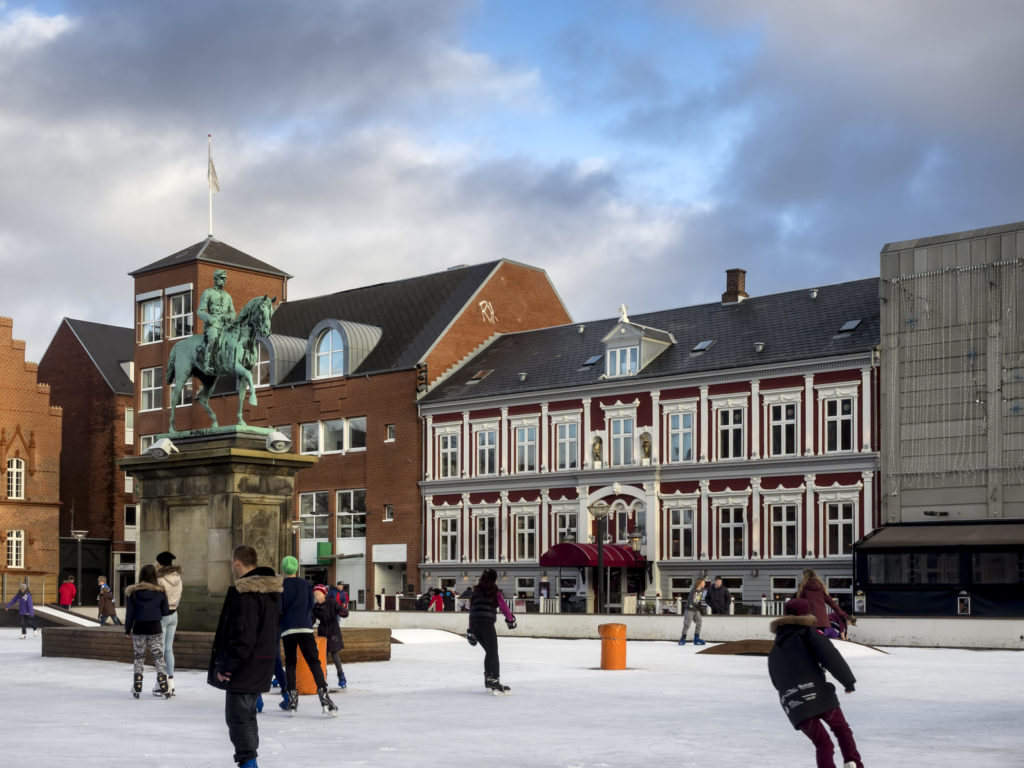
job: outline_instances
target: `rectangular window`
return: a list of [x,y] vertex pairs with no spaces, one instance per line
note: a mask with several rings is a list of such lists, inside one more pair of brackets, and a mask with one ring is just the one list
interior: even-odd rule
[[134,445],[134,418],[135,412],[133,408],[125,408],[125,420],[124,443],[128,445]]
[[458,561],[458,519],[453,517],[441,518],[439,521],[439,560],[448,562]]
[[955,553],[920,553],[892,552],[892,553],[867,554],[868,582],[874,584],[939,584],[954,585],[959,582],[959,555]]
[[853,398],[838,398],[825,401],[825,452],[852,451],[853,447],[854,422],[853,417]]
[[577,541],[577,513],[573,512],[558,512],[557,519],[558,542]]
[[300,534],[302,538],[313,539],[328,539],[328,494],[325,490],[317,492],[301,493],[299,498],[300,504]]
[[536,559],[536,515],[516,515],[516,551],[515,556],[517,560],[531,560]]
[[619,466],[630,465],[634,463],[634,421],[632,417],[611,418],[609,424],[611,449],[610,456],[611,466]]
[[345,450],[345,419],[330,419],[323,421],[322,427],[323,452],[328,453],[340,452]]
[[668,462],[693,462],[693,447],[694,437],[693,424],[694,414],[690,412],[675,412],[669,414],[667,422],[668,434]]
[[1019,584],[1024,582],[1024,556],[1021,552],[976,552],[971,554],[972,581],[976,584]]
[[366,450],[366,444],[367,428],[366,417],[352,417],[347,420],[347,450],[352,451]]
[[395,424],[387,424],[385,431],[385,442],[394,442],[396,437],[396,428]]
[[270,374],[270,360],[267,345],[263,343],[257,343],[255,346],[257,358],[250,372],[253,378],[254,386],[262,387],[271,385]]
[[366,518],[365,489],[338,491],[336,501],[337,517],[336,538],[366,538]]
[[20,569],[25,567],[25,550],[24,546],[25,534],[25,530],[8,530],[6,534],[6,566],[9,568],[18,568]]
[[19,458],[12,458],[7,461],[7,498],[12,499],[21,500],[25,498],[25,463],[23,459]]
[[557,470],[563,470],[577,469],[578,464],[579,447],[578,434],[578,423],[560,423],[556,425],[556,432]]
[[162,330],[162,298],[157,298],[139,302],[138,307],[139,314],[138,318],[139,340],[141,344],[155,343],[161,341],[163,337]]
[[300,454],[316,454],[320,452],[320,432],[321,426],[319,422],[300,424]]
[[670,590],[670,594],[673,599],[680,598],[687,598],[690,591],[693,585],[692,577],[670,577],[669,584]]
[[145,411],[158,410],[162,408],[162,367],[142,368],[140,386],[140,410]]
[[497,450],[497,432],[494,430],[479,430],[476,434],[477,472],[479,476],[496,474],[497,470],[496,464]]
[[744,435],[743,418],[744,408],[724,408],[719,411],[719,455],[721,459],[738,459],[744,457]]
[[796,577],[787,576],[785,577],[771,577],[771,594],[773,600],[785,600],[795,596],[797,588],[797,581]]
[[192,292],[186,291],[169,297],[169,324],[170,338],[179,338],[193,335]]
[[439,465],[438,477],[443,478],[459,477],[459,435],[456,433],[444,433],[439,435],[438,439],[439,451],[438,449]]
[[124,541],[137,541],[137,506],[133,504],[124,505]]
[[743,557],[745,553],[744,509],[740,507],[722,507],[720,511],[721,557]]
[[771,557],[793,557],[798,555],[797,546],[797,509],[795,505],[772,505],[771,510],[772,542]]
[[496,518],[491,516],[481,516],[476,518],[476,552],[475,556],[477,561],[494,561],[496,558]]
[[123,492],[127,494],[132,494],[134,491],[134,476],[127,472],[123,472]]
[[534,472],[537,468],[537,428],[533,426],[517,427],[515,431],[516,453],[516,472]]
[[797,451],[796,441],[797,431],[797,405],[792,403],[771,404],[769,409],[771,444],[771,456],[795,455]]
[[384,505],[383,518],[383,522],[390,522],[394,521],[394,512],[393,505],[389,504]]
[[193,378],[191,377],[186,379],[185,383],[180,392],[177,406],[190,406],[193,400]]
[[639,366],[639,347],[633,346],[634,347],[617,348],[608,350],[606,372],[608,377],[614,377],[631,375],[637,373]]
[[670,558],[678,558],[689,559],[694,557],[694,526],[695,510],[690,508],[669,509],[670,549]]
[[850,555],[852,550],[854,523],[854,502],[837,502],[826,504],[828,556]]

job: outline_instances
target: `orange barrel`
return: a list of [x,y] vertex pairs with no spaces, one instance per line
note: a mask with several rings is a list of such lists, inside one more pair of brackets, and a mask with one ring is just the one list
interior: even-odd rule
[[622,670],[626,668],[626,625],[616,623],[599,625],[598,630],[602,641],[601,650],[601,668],[605,670]]
[[[317,686],[314,677],[301,652],[297,648],[296,682],[297,690],[300,695],[317,693]],[[317,648],[321,670],[325,675],[326,681],[327,641],[326,637],[316,636]],[[282,661],[284,658],[283,647],[282,649]]]

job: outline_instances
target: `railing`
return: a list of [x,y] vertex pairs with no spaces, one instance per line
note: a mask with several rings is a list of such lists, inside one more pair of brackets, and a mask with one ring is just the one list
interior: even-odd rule
[[682,615],[682,610],[683,598],[663,598],[659,596],[652,598],[642,595],[640,595],[637,602],[636,613],[641,614],[651,614],[656,615],[669,614]]
[[769,600],[766,596],[762,596],[761,601],[761,615],[778,616],[782,615],[783,613],[784,600]]

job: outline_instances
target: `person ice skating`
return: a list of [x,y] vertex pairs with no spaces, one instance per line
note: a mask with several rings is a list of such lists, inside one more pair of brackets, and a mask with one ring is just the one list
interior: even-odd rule
[[332,659],[336,669],[339,688],[347,688],[347,682],[340,656],[340,652],[344,647],[343,637],[340,627],[340,606],[338,602],[329,598],[327,586],[317,585],[314,589],[313,617],[319,621],[318,635],[326,638],[326,648],[328,656]]
[[166,663],[164,659],[161,620],[169,611],[166,595],[163,588],[157,582],[156,568],[149,563],[140,569],[139,582],[125,589],[126,607],[125,633],[132,637],[134,657],[132,694],[138,699],[142,688],[146,648],[148,647],[157,671],[157,682],[161,695],[169,698]]
[[815,630],[815,620],[809,600],[794,597],[784,605],[784,615],[771,623],[770,628],[775,634],[774,644],[768,656],[768,669],[771,680],[779,695],[780,703],[795,729],[802,731],[815,745],[817,768],[834,768],[834,745],[824,725],[829,727],[836,736],[844,762],[844,768],[864,768],[850,728],[844,717],[833,685],[825,680],[824,670],[828,670],[848,694],[854,692],[855,679],[848,665],[831,641]]
[[684,622],[681,636],[678,645],[686,645],[686,637],[690,624],[694,623],[694,630],[693,645],[706,645],[705,641],[700,638],[700,634],[702,627],[702,615],[704,611],[704,590],[706,582],[703,577],[698,577],[687,598],[684,608]]
[[707,591],[706,601],[713,615],[727,615],[729,612],[729,607],[731,600],[731,596],[728,588],[724,586],[723,581],[721,576],[716,576],[712,584]]
[[[177,610],[179,606],[182,594],[182,571],[180,567],[173,565],[174,554],[164,550],[155,557],[159,567],[157,573],[158,582],[164,589],[167,596],[170,613],[162,618],[161,623],[163,634],[163,646],[168,678],[168,688],[171,696],[175,695],[174,680],[174,661],[173,644],[178,621]],[[153,688],[153,695],[162,695],[158,688]]]
[[257,565],[256,550],[249,545],[239,545],[232,553],[231,569],[235,580],[225,596],[214,637],[207,680],[210,685],[225,691],[225,719],[234,752],[234,761],[242,768],[257,768],[259,738],[256,706],[261,694],[269,690],[276,654],[282,580],[271,568]]
[[97,598],[98,604],[98,619],[101,626],[105,626],[108,619],[112,619],[113,625],[119,627],[122,623],[117,615],[114,600],[113,593],[106,581],[105,576],[99,576],[98,581],[99,593]]
[[74,576],[67,576],[58,589],[58,602],[61,608],[70,612],[74,600],[77,593]]
[[33,630],[33,637],[38,636],[39,630],[35,620],[34,605],[30,589],[26,583],[21,583],[17,594],[6,605],[8,611],[16,606],[19,612],[21,625],[21,630],[20,639],[25,639],[27,635],[27,626],[30,624]]
[[483,571],[470,599],[469,620],[467,638],[472,645],[479,643],[485,652],[484,663],[485,688],[496,694],[507,694],[511,689],[500,682],[500,664],[495,626],[497,611],[502,611],[508,629],[516,628],[516,620],[497,585],[497,572],[490,567]]
[[328,688],[321,666],[312,623],[313,593],[312,585],[304,578],[297,576],[298,562],[294,556],[288,556],[283,559],[281,569],[284,577],[280,619],[281,637],[285,657],[284,661],[288,687],[289,709],[293,714],[298,710],[298,696],[296,678],[297,654],[300,650],[314,678],[323,713],[336,718],[338,710],[328,693]]
[[836,613],[845,620],[848,620],[848,616],[828,592],[821,580],[813,569],[807,568],[802,573],[802,578],[797,591],[797,597],[805,599],[810,603],[812,612],[816,621],[816,629],[830,638],[838,638],[839,634],[831,625],[826,604]]

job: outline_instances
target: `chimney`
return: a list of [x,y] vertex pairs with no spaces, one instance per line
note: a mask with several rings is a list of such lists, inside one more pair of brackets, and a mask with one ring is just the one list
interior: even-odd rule
[[746,270],[738,268],[726,269],[727,277],[727,288],[725,293],[723,293],[721,301],[723,305],[738,304],[750,296],[745,291],[745,280]]

